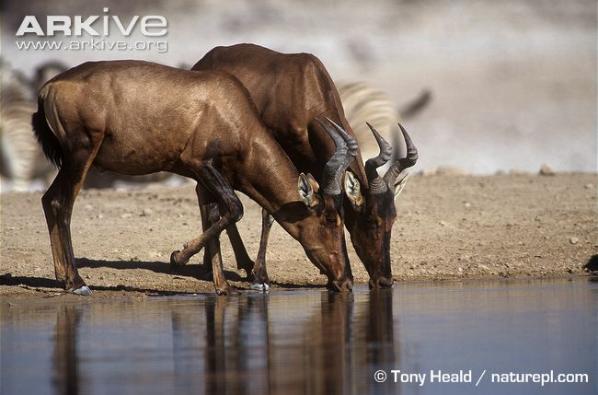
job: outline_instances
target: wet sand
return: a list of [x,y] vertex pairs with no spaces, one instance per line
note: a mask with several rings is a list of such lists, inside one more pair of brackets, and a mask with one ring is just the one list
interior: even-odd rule
[[[400,283],[406,281],[521,277],[530,278],[578,276],[587,273],[586,267],[591,257],[598,254],[597,175],[576,173],[551,176],[516,174],[489,176],[413,176],[397,202],[398,217],[393,230],[392,249],[393,276]],[[171,272],[168,264],[170,253],[201,231],[199,213],[192,184],[177,188],[153,186],[132,190],[83,190],[77,200],[72,221],[73,246],[81,275],[97,296],[109,296],[118,293],[140,296],[157,293],[193,293],[213,291],[210,277],[200,270],[201,252],[184,268]],[[54,279],[49,239],[40,201],[41,193],[7,193],[1,195],[1,240],[0,295],[9,296],[59,292],[59,285]],[[325,278],[307,259],[300,245],[276,224],[272,230],[267,258],[269,274],[274,288],[291,286],[318,287],[325,285]],[[260,230],[260,210],[256,204],[244,197],[245,215],[238,226],[251,257],[256,257]],[[247,288],[249,284],[243,280],[244,273],[237,270],[228,239],[222,238],[223,256],[228,279],[237,288]],[[367,273],[350,246],[351,261],[357,284],[367,282]]]

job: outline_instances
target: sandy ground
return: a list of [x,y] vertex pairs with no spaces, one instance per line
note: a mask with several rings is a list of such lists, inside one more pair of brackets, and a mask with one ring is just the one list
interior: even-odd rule
[[[597,176],[593,174],[559,174],[555,176],[512,175],[483,176],[413,176],[397,203],[398,217],[394,227],[392,247],[393,276],[400,282],[414,280],[435,280],[476,278],[570,276],[583,274],[592,256],[598,254]],[[199,214],[192,185],[176,188],[154,186],[133,190],[83,190],[77,201],[72,222],[73,243],[81,275],[98,295],[128,292],[144,294],[177,292],[191,293],[212,291],[211,279],[200,269],[201,252],[187,266],[171,273],[168,262],[171,251],[180,248],[183,242],[195,236],[200,228]],[[6,193],[1,196],[1,243],[0,296],[61,291],[54,279],[49,240],[38,193]],[[326,280],[306,258],[299,244],[278,226],[273,226],[268,253],[268,270],[274,287],[301,286],[322,286]],[[251,256],[256,256],[259,239],[260,211],[256,204],[244,197],[246,212],[238,226]],[[223,242],[223,255],[229,281],[236,287],[247,288],[248,284],[236,270],[231,248],[226,238]],[[356,282],[367,282],[367,274],[351,247],[350,254]]]

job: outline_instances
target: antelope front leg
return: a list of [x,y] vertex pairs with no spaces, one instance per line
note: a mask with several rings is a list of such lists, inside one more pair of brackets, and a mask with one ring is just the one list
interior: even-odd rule
[[[233,224],[225,229],[231,243],[237,264],[237,269],[243,269],[246,273],[247,279],[253,279],[253,273],[254,263],[249,256],[237,228],[236,224]],[[200,203],[200,210],[203,230],[205,231],[208,225],[208,219],[207,214],[211,208],[215,203],[204,204]],[[206,271],[211,271],[211,263],[206,251],[204,255],[203,266]],[[177,261],[176,258],[171,258],[171,265],[183,265],[188,262]],[[198,194],[198,199],[201,203],[202,200]]]
[[254,289],[266,292],[269,290],[269,280],[266,268],[266,252],[269,235],[273,221],[273,217],[264,209],[262,209],[262,230],[258,255],[255,264],[253,271],[254,280],[251,288]]
[[[211,196],[217,200],[220,211],[222,215],[218,217],[217,210],[209,210],[207,214],[208,222],[215,221],[198,237],[185,244],[181,251],[174,251],[171,256],[171,263],[184,262],[188,261],[190,257],[198,252],[214,238],[218,238],[222,231],[230,225],[240,220],[243,214],[243,208],[242,204],[231,187],[226,180],[210,162],[205,162],[193,169],[194,170],[201,185]],[[216,260],[212,254],[219,244],[215,244],[209,248],[208,259],[211,260],[214,283],[217,294],[229,294],[230,287],[225,279],[222,265],[222,261],[219,257],[219,253],[214,252],[218,256]]]
[[[205,249],[204,264],[210,264],[214,282],[217,294],[221,295],[230,293],[230,289],[223,272],[223,264],[221,255],[220,242],[219,237],[214,238],[209,240]],[[220,219],[220,214],[218,206],[215,203],[208,206],[207,217],[209,227]]]
[[[171,253],[170,260],[171,266],[181,266],[187,264],[191,257],[201,251],[207,244],[209,240],[220,235],[221,231],[226,228],[226,225],[222,226],[223,217],[211,225],[208,220],[209,216],[208,214],[211,209],[212,204],[205,204],[202,209],[206,212],[205,220],[203,219],[204,215],[202,215],[202,223],[209,224],[203,230],[202,234],[196,238],[183,244],[183,250],[176,250]],[[211,260],[205,256],[203,262],[207,269],[211,267]]]
[[236,224],[231,224],[226,230],[228,236],[231,243],[237,264],[237,269],[243,269],[246,273],[247,279],[251,279],[255,264],[250,258],[248,254],[244,244],[241,238],[238,230]]
[[[216,206],[216,203],[210,201],[210,197],[204,190],[199,182],[198,182],[195,189],[198,201],[198,205],[200,209],[202,231],[205,232],[208,228],[210,224],[208,217],[208,213],[212,206]],[[188,259],[183,261],[179,255],[179,251],[174,251],[171,255],[170,260],[171,267],[188,264]],[[206,271],[211,272],[211,263],[209,258],[206,253],[204,253],[203,266]]]

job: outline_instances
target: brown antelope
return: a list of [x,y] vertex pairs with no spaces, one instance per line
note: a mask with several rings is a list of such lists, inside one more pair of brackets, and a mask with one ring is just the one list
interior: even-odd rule
[[[339,95],[331,78],[320,60],[311,54],[282,54],[254,44],[241,44],[228,47],[215,47],[193,66],[192,70],[222,70],[234,75],[247,88],[265,125],[275,133],[275,137],[300,171],[310,172],[318,180],[325,175],[324,163],[334,149],[315,121],[316,117],[325,115],[334,120],[353,137],[353,132],[345,117]],[[380,154],[366,162],[364,169],[359,151],[344,176],[344,220],[356,251],[370,276],[370,288],[392,286],[390,251],[391,230],[396,217],[394,200],[406,182],[406,169],[416,164],[418,152],[404,128],[400,127],[407,146],[406,157],[400,158],[398,152],[399,136],[395,133],[395,154],[389,169],[382,178],[376,170],[389,161],[393,152],[392,148],[374,128],[369,126],[380,148]],[[267,284],[268,278],[265,263],[265,251],[269,230],[272,221],[264,210],[262,237],[260,248],[253,272],[256,284]],[[247,261],[245,249],[237,237],[230,237],[238,261]],[[346,262],[347,276],[351,278],[350,265]],[[343,238],[343,248],[346,255],[346,246]],[[233,236],[239,234],[233,229]]]
[[243,191],[272,215],[290,235],[299,241],[310,259],[329,278],[329,286],[337,290],[349,289],[351,284],[344,274],[345,258],[341,239],[343,228],[340,212],[339,180],[355,154],[356,144],[347,134],[327,121],[320,123],[321,131],[332,138],[328,144],[337,146],[326,165],[327,172],[318,184],[310,174],[299,174],[294,165],[263,124],[244,87],[229,74],[217,71],[193,72],[140,61],[86,62],[57,76],[42,87],[38,100],[38,111],[33,117],[33,127],[46,155],[61,169],[42,200],[50,236],[56,279],[64,281],[66,289],[85,295],[91,293],[75,269],[70,230],[72,206],[91,165],[122,174],[137,175],[168,171],[197,180],[196,191],[200,204],[214,206],[206,214],[203,234],[177,253],[182,260],[205,247],[212,269],[217,294],[227,294],[230,288],[224,277],[218,237],[222,230],[242,218],[243,208],[233,189]]

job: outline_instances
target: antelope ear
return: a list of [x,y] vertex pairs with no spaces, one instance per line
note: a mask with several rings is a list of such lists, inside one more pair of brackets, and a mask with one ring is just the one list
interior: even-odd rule
[[394,193],[395,199],[397,198],[402,191],[406,184],[407,180],[409,176],[409,173],[405,172],[403,173],[405,174],[399,176],[396,181],[394,185]]
[[364,203],[364,199],[361,190],[361,186],[359,181],[355,175],[350,171],[346,171],[344,179],[344,191],[346,195],[354,207],[358,208],[362,207]]
[[300,173],[298,180],[298,191],[300,196],[302,200],[306,206],[311,208],[315,207],[318,203],[318,197],[317,193],[319,189],[319,185],[312,175],[308,173],[309,174]]

